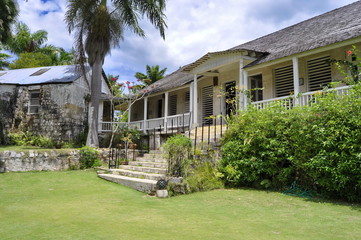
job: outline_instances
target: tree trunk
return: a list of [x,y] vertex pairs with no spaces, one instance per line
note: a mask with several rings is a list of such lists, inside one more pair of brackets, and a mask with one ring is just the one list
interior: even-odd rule
[[94,147],[99,147],[98,134],[99,112],[99,104],[101,93],[102,79],[102,67],[103,59],[102,59],[98,56],[97,56],[92,66],[91,89],[91,99],[90,104],[91,106],[90,111],[89,124],[89,128],[86,145],[89,146]]

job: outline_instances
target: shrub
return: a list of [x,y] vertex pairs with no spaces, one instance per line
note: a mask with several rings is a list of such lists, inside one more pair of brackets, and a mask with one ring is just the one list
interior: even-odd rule
[[10,143],[14,145],[20,146],[24,146],[26,145],[42,147],[47,148],[52,148],[55,146],[55,142],[50,138],[43,136],[37,136],[28,131],[25,132],[19,131],[8,132],[8,138],[10,139]]
[[95,149],[87,146],[80,148],[80,160],[79,158],[80,165],[80,169],[84,169],[91,168],[99,166],[101,166],[101,162],[99,159],[99,152]]
[[354,86],[349,95],[341,97],[331,92],[317,95],[317,104],[304,107],[295,107],[287,111],[280,101],[262,111],[251,107],[246,111],[242,111],[230,124],[230,128],[223,139],[221,170],[227,185],[236,186],[248,186],[260,188],[285,189],[295,181],[301,186],[307,189],[315,189],[319,192],[329,197],[346,199],[350,201],[361,201],[361,151],[361,86],[359,84]]
[[182,135],[176,135],[169,138],[164,146],[165,153],[168,155],[168,175],[178,177],[183,177],[187,175],[191,161],[189,161],[192,144],[190,139]]
[[219,178],[223,175],[218,172],[216,166],[209,162],[204,162],[195,167],[195,168],[192,172],[192,173],[187,176],[184,182],[187,186],[188,190],[191,192],[203,191],[207,191],[215,189],[223,188],[223,183],[221,179]]

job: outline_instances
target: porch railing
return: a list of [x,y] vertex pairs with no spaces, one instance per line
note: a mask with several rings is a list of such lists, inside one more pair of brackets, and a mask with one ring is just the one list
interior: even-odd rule
[[[275,102],[279,101],[283,107],[284,106],[287,110],[293,108],[296,104],[300,106],[306,106],[311,105],[315,103],[317,103],[318,95],[318,94],[323,93],[326,91],[312,91],[314,92],[309,92],[303,93],[298,96],[295,99],[294,95],[270,99],[256,102],[252,102],[252,104],[256,106],[259,109],[263,109]],[[329,89],[326,92],[337,92],[335,93],[340,96],[348,94],[349,90],[353,87],[351,86],[342,86],[344,87],[340,87]]]
[[134,128],[136,128],[142,131],[147,130],[151,130],[158,129],[156,130],[166,131],[177,128],[181,128],[190,127],[191,113],[187,113],[169,116],[167,118],[167,123],[165,122],[165,118],[163,117],[161,118],[149,119],[145,121],[145,130],[144,127],[144,120],[127,123],[128,122],[100,122],[99,125],[99,132],[110,132],[114,131],[118,126],[118,128],[129,125],[127,126]]

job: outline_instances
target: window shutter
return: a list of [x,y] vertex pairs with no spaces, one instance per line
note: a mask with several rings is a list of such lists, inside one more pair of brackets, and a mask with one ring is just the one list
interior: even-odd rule
[[210,124],[212,123],[212,119],[209,119],[208,117],[213,115],[213,86],[202,87],[202,123],[205,124]]
[[274,73],[275,77],[275,92],[276,97],[289,96],[293,91],[294,93],[293,77],[294,79],[293,71],[293,67],[294,66],[291,65],[287,66],[275,69]]
[[185,92],[185,113],[188,113],[190,110],[190,91],[186,91],[188,92]]
[[176,115],[177,113],[177,95],[173,95],[169,97],[169,115]]
[[326,56],[320,58],[314,59],[307,62],[308,75],[309,91],[315,91],[323,89],[327,84],[331,82],[332,78],[331,71],[331,67],[329,62],[330,58],[330,56]]

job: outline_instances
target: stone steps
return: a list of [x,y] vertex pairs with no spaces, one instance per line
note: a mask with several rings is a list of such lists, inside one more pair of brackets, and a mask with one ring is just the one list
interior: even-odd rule
[[119,175],[115,174],[98,174],[98,177],[116,183],[126,186],[127,186],[136,190],[150,194],[153,194],[156,190],[156,185],[157,181],[153,180],[146,179],[142,179],[124,176]]
[[129,161],[127,165],[120,165],[118,169],[109,169],[98,172],[98,176],[103,179],[127,186],[140,191],[150,194],[154,194],[156,190],[156,184],[158,180],[166,178],[167,166],[168,168],[167,160],[162,158],[162,153],[158,151],[154,151],[146,154],[142,157],[137,157],[136,161]]
[[126,170],[136,171],[138,172],[151,173],[162,174],[166,174],[167,169],[159,168],[145,167],[141,166],[125,165],[121,165],[119,168]]
[[115,174],[130,177],[142,179],[154,180],[157,181],[163,178],[164,178],[165,174],[149,173],[144,172],[131,170],[121,169],[110,169],[109,171],[113,174]]

